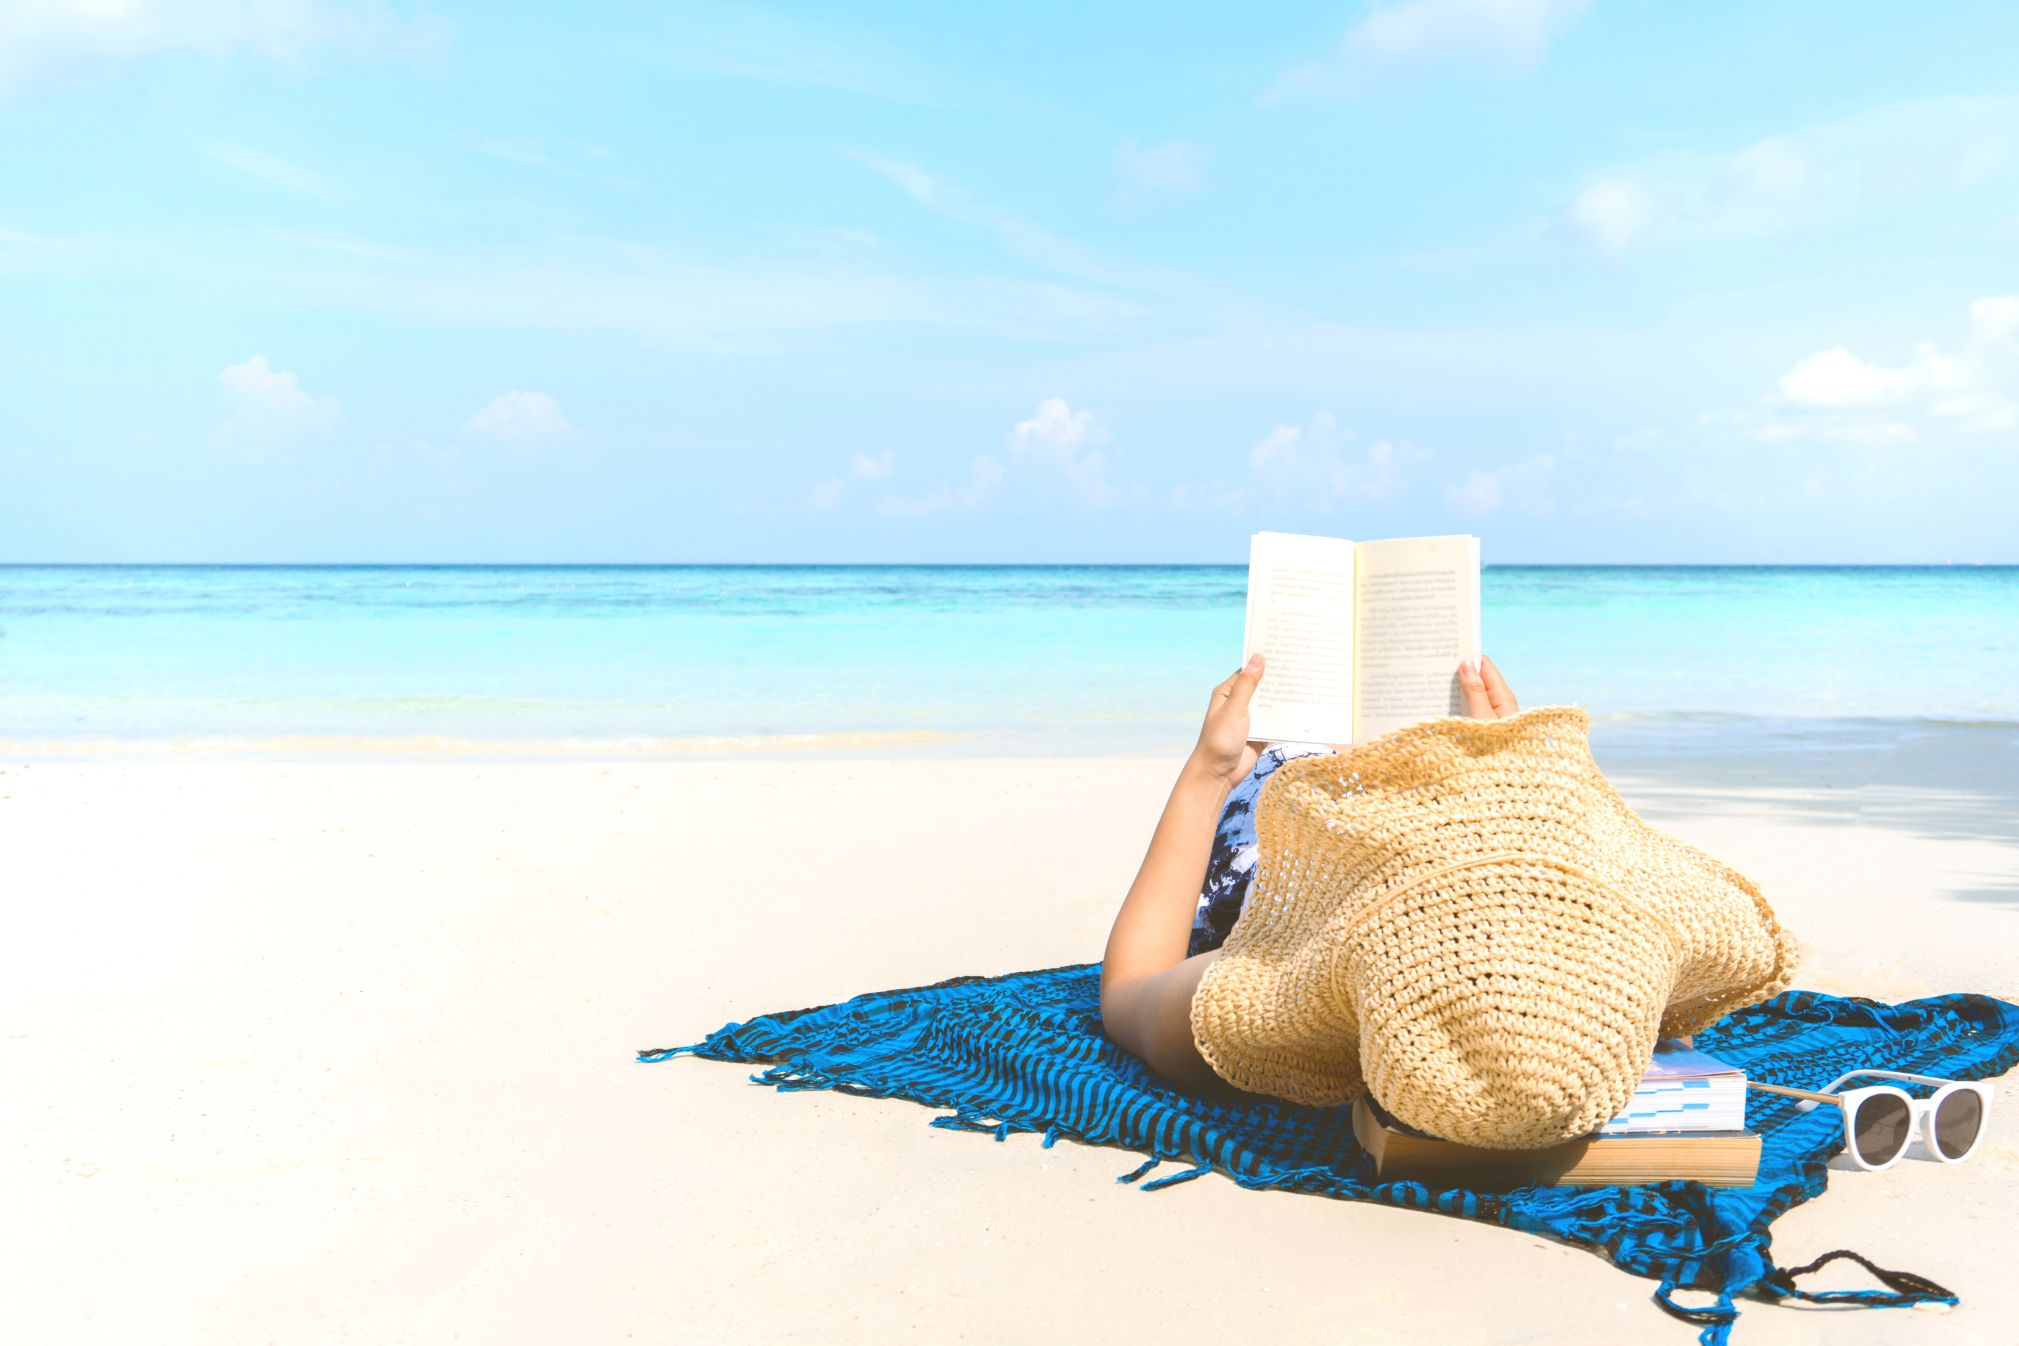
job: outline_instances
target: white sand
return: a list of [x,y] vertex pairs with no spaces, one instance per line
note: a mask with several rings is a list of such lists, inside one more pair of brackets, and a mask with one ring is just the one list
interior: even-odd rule
[[[1176,765],[1143,759],[961,761],[47,764],[0,770],[7,935],[0,956],[0,1341],[29,1343],[978,1341],[1690,1343],[1695,1333],[1651,1305],[1651,1286],[1589,1253],[1458,1219],[1239,1187],[1215,1176],[1147,1196],[1111,1180],[1137,1162],[1124,1151],[936,1132],[912,1103],[758,1089],[738,1066],[691,1060],[637,1065],[634,1049],[689,1042],[730,1019],[891,986],[1096,959]],[[1798,985],[1891,999],[1960,989],[2019,996],[2019,844],[1983,800],[1921,791],[1709,790],[1614,775],[1647,817],[1754,876],[1811,951]],[[2019,1339],[2019,1280],[2009,1270],[2010,1224],[2019,1193],[2019,1081],[1983,1152],[1960,1168],[1913,1160],[1884,1175],[1833,1172],[1831,1191],[1776,1225],[1776,1255],[1790,1264],[1841,1246],[1932,1277],[1964,1297],[1958,1311],[1821,1312],[1745,1304],[1739,1343],[2008,1343]]]

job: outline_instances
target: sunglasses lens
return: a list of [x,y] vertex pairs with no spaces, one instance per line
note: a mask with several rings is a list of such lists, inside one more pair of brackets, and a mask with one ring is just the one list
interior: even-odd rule
[[1944,1098],[1934,1117],[1935,1139],[1944,1156],[1953,1159],[1967,1153],[1976,1141],[1982,1126],[1983,1112],[1981,1097],[1974,1090],[1960,1089],[1952,1092]]
[[1905,1097],[1895,1094],[1884,1093],[1866,1096],[1857,1106],[1852,1127],[1855,1148],[1866,1164],[1881,1165],[1891,1161],[1904,1149],[1910,1134],[1911,1111]]

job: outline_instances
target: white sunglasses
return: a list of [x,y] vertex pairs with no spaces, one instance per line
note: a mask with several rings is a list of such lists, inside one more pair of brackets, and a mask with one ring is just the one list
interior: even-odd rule
[[[1941,1162],[1956,1163],[1968,1158],[1979,1147],[1987,1128],[1993,1089],[1981,1082],[1959,1081],[1886,1070],[1862,1070],[1846,1073],[1818,1092],[1748,1081],[1749,1087],[1802,1099],[1797,1110],[1810,1111],[1821,1102],[1836,1105],[1842,1109],[1847,1149],[1855,1163],[1866,1171],[1881,1171],[1899,1162],[1917,1131],[1931,1154]],[[1936,1085],[1936,1091],[1926,1099],[1916,1099],[1896,1085],[1874,1085],[1838,1091],[1849,1079],[1871,1077]]]

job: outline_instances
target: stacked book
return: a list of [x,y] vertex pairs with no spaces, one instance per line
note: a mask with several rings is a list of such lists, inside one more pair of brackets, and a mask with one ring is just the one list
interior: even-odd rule
[[1487,1188],[1536,1184],[1601,1185],[1692,1180],[1711,1186],[1742,1187],[1754,1183],[1762,1144],[1759,1135],[1745,1128],[1746,1081],[1742,1071],[1673,1040],[1661,1040],[1640,1085],[1620,1113],[1593,1134],[1543,1149],[1521,1150],[1482,1149],[1433,1137],[1398,1123],[1365,1094],[1353,1105],[1355,1136],[1372,1159],[1378,1179]]

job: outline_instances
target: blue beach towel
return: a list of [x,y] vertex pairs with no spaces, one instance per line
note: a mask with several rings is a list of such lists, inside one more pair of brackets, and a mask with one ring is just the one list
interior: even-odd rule
[[[1848,1252],[1831,1253],[1804,1268],[1780,1269],[1770,1254],[1770,1222],[1826,1187],[1828,1159],[1844,1147],[1840,1111],[1798,1112],[1794,1098],[1750,1093],[1746,1122],[1764,1138],[1758,1179],[1751,1188],[1713,1188],[1691,1181],[1604,1187],[1531,1186],[1495,1193],[1376,1180],[1352,1133],[1349,1108],[1316,1108],[1249,1096],[1232,1103],[1210,1101],[1176,1090],[1104,1035],[1098,1011],[1098,963],[985,977],[958,977],[929,986],[864,994],[840,1003],[730,1023],[697,1044],[639,1052],[642,1063],[687,1055],[770,1066],[752,1080],[784,1090],[829,1089],[953,1109],[932,1126],[989,1133],[1042,1132],[1047,1148],[1060,1137],[1121,1147],[1149,1156],[1120,1182],[1134,1182],[1168,1159],[1192,1166],[1142,1185],[1152,1191],[1216,1171],[1245,1187],[1283,1189],[1425,1209],[1495,1223],[1589,1248],[1632,1274],[1658,1279],[1655,1300],[1674,1316],[1702,1325],[1702,1346],[1727,1342],[1741,1294],[1880,1306],[1957,1300],[1942,1287],[1911,1273],[1885,1271]],[[1894,1004],[1794,990],[1733,1014],[1697,1035],[1697,1045],[1759,1080],[1814,1089],[1855,1068],[1884,1068],[1973,1080],[2001,1074],[2019,1060],[2019,1006],[1983,995],[1953,994]],[[1867,1266],[1888,1289],[1811,1292],[1792,1280],[1840,1256]],[[1672,1297],[1679,1288],[1713,1293],[1713,1306],[1686,1308]]]

